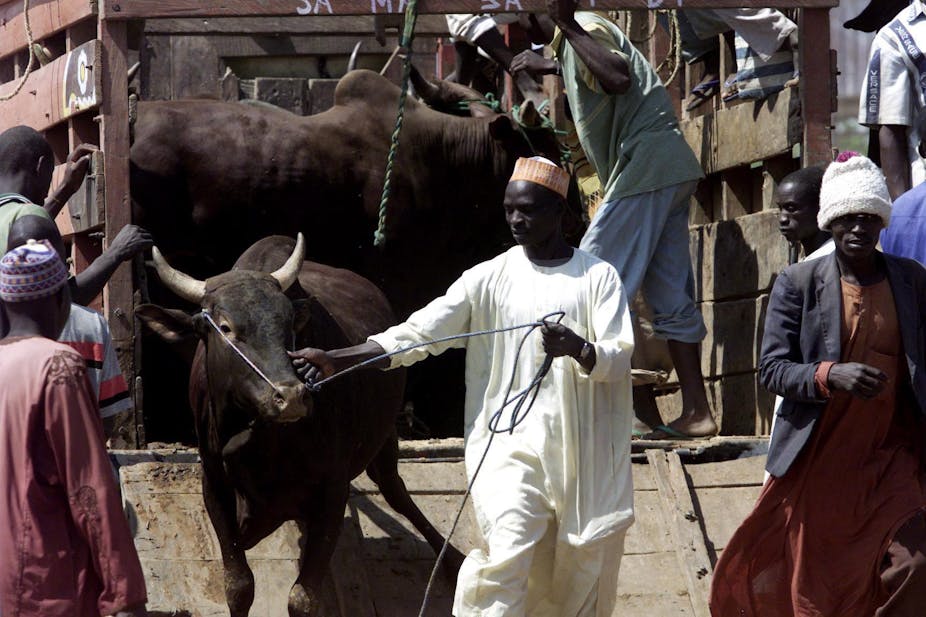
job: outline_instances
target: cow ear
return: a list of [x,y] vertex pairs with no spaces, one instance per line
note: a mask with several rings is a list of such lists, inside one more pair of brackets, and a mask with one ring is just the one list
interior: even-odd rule
[[188,340],[196,335],[193,317],[179,310],[173,309],[166,309],[153,304],[142,304],[136,308],[135,315],[146,325],[168,343],[176,343]]
[[294,332],[299,333],[307,326],[310,321],[312,300],[308,299],[298,299],[292,301],[294,312]]
[[492,138],[503,143],[511,140],[515,133],[515,129],[513,121],[506,115],[500,115],[489,123],[489,131]]
[[535,128],[541,126],[541,115],[532,101],[528,100],[523,103],[520,108],[520,117],[522,124],[526,127]]

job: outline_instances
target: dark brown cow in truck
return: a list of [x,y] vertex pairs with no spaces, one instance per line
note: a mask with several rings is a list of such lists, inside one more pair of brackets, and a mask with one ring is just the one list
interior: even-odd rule
[[[322,583],[341,528],[351,480],[366,469],[392,508],[408,518],[437,552],[444,540],[413,503],[397,471],[398,448],[395,421],[402,402],[405,371],[370,371],[333,381],[317,393],[309,394],[295,372],[286,351],[309,346],[327,349],[356,344],[395,323],[393,312],[381,292],[370,282],[354,273],[303,260],[304,242],[301,234],[295,248],[291,238],[276,236],[257,241],[229,271],[200,282],[172,268],[155,250],[155,260],[161,280],[178,296],[201,307],[195,316],[149,304],[138,307],[137,316],[169,342],[196,334],[200,341],[191,373],[190,392],[203,471],[203,498],[220,544],[225,571],[226,597],[232,617],[246,617],[254,598],[254,579],[244,554],[288,519],[298,521],[305,542],[298,577],[289,595],[289,614],[294,617],[322,616],[336,600],[323,594]],[[455,577],[463,556],[452,548],[448,554],[447,573]]]
[[[560,149],[554,130],[542,127],[539,116],[530,105],[521,110],[519,125],[510,115],[493,114],[463,118],[437,112],[409,97],[395,165],[386,224],[386,243],[382,250],[373,247],[387,155],[396,117],[399,88],[377,73],[360,70],[347,74],[337,86],[334,108],[308,118],[270,107],[205,100],[140,102],[131,155],[131,182],[135,222],[149,229],[171,263],[200,278],[226,271],[242,251],[258,239],[273,234],[305,233],[310,259],[360,273],[382,288],[400,319],[442,292],[466,269],[505,250],[511,243],[501,204],[506,184],[517,157],[537,153],[558,160]],[[409,392],[416,416],[426,418],[428,436],[457,434],[462,424],[462,355],[451,353],[425,366],[410,369]],[[185,438],[176,432],[182,421],[162,412],[148,417],[149,433],[169,441]],[[183,375],[176,375],[161,387],[153,375],[145,378],[152,409],[177,409],[176,401],[160,400]],[[146,354],[145,365],[169,364]],[[442,96],[438,91],[428,93],[431,100]],[[453,96],[459,89],[443,88]]]
[[377,227],[386,161],[396,117],[399,88],[377,73],[357,69],[340,80],[335,93],[335,105],[324,113],[303,117],[267,106],[204,100],[140,102],[131,153],[131,180],[135,222],[150,230],[167,258],[195,255],[211,262],[202,264],[210,275],[227,269],[247,246],[266,235],[305,233],[310,259],[358,272],[380,286],[401,318],[442,292],[465,269],[495,255],[512,244],[501,207],[504,190],[517,157],[539,154],[558,160],[562,152],[552,128],[540,128],[540,115],[529,105],[520,114],[521,125],[503,114],[464,118],[437,112],[409,97],[392,178],[383,250],[373,248],[373,235]]

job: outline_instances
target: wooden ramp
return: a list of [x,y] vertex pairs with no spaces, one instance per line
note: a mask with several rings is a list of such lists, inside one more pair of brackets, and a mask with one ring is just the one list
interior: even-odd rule
[[[707,593],[715,559],[753,504],[761,488],[764,455],[723,462],[684,464],[676,451],[651,449],[633,467],[636,521],[628,532],[619,584],[619,602],[615,615],[684,616],[707,617]],[[117,453],[124,496],[136,533],[136,542],[149,586],[149,609],[168,614],[210,617],[227,614],[222,586],[222,568],[217,543],[201,501],[199,466],[191,453]],[[370,480],[363,476],[355,480],[338,549],[331,565],[342,617],[408,617],[417,615],[434,557],[432,550],[405,520],[391,510]],[[448,531],[465,491],[465,476],[457,441],[432,444],[404,443],[400,471],[416,502],[440,531]],[[285,617],[287,594],[296,574],[298,531],[287,525],[248,553],[258,586],[252,616]],[[439,576],[427,616],[444,617],[450,614],[453,585]],[[468,504],[453,544],[465,552],[478,546],[475,520]],[[691,450],[682,450],[683,458],[690,459]]]

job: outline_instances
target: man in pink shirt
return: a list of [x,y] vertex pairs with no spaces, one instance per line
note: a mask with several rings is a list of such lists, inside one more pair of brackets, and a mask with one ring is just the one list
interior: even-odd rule
[[102,425],[83,359],[73,350],[55,341],[68,317],[70,303],[65,266],[48,241],[32,242],[8,252],[0,261],[0,296],[9,317],[10,331],[0,344],[0,475],[4,482],[0,497],[0,612],[5,617],[145,617],[146,590],[141,568],[104,447]]

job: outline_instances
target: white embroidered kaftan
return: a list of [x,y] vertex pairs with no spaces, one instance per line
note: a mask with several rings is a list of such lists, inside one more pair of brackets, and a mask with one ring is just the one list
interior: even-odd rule
[[[534,488],[542,493],[556,520],[556,542],[581,547],[608,537],[629,527],[633,520],[630,446],[632,411],[630,366],[633,338],[627,302],[617,273],[608,263],[578,249],[563,265],[547,267],[533,264],[518,246],[465,272],[444,295],[411,315],[406,322],[369,338],[389,351],[450,335],[533,322],[552,311],[566,311],[562,323],[595,345],[597,361],[590,375],[571,357],[555,358],[528,418],[513,433],[496,435],[490,455],[475,484],[474,503],[484,534],[491,530],[479,495],[504,502],[507,494],[514,501],[517,486],[494,486],[492,465],[504,465],[509,455],[527,449],[535,454],[541,468]],[[392,357],[392,367],[409,365],[452,347],[467,349],[465,416],[466,460],[468,474],[472,474],[489,438],[488,420],[502,404],[516,358],[517,344],[525,330],[431,345]],[[520,356],[513,393],[525,388],[545,359],[539,328],[532,333]],[[501,424],[506,425],[510,416],[510,405]]]

